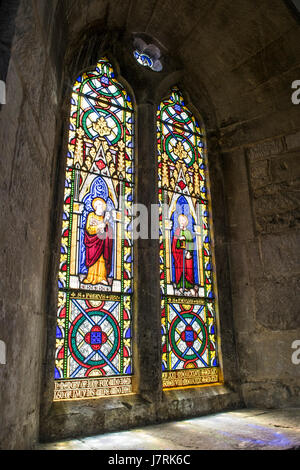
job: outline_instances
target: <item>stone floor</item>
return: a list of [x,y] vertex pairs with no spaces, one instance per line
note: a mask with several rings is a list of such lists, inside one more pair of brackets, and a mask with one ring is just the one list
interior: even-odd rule
[[117,432],[100,435],[45,444],[39,444],[35,449],[42,450],[222,450],[258,449],[265,450],[271,450],[300,449],[300,408],[274,410],[244,409],[190,419],[139,428],[128,431]]

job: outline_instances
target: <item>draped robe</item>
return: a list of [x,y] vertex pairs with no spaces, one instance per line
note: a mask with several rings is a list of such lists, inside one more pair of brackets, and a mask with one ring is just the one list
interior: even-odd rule
[[107,223],[104,230],[104,233],[99,233],[99,228],[91,223],[93,219],[99,223],[104,222],[104,216],[97,215],[93,212],[88,215],[86,226],[84,241],[86,248],[86,260],[85,262],[88,269],[87,277],[84,279],[83,283],[88,284],[98,284],[104,281],[107,281],[107,277],[111,271],[112,257],[112,231],[111,226]]

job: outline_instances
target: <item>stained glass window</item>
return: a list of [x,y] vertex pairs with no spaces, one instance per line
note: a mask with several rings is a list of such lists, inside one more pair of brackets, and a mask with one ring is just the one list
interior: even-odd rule
[[218,358],[216,329],[215,296],[212,275],[213,268],[212,255],[212,243],[205,140],[204,130],[186,106],[182,95],[178,89],[174,88],[169,97],[161,102],[157,114],[157,135],[159,166],[160,239],[160,269],[163,355],[162,361],[163,383],[164,389],[210,383],[216,383],[220,380]]
[[132,99],[123,86],[117,81],[111,64],[106,58],[99,61],[94,70],[81,74],[74,83],[71,99],[68,148],[66,165],[60,263],[58,277],[58,304],[56,334],[55,379],[55,400],[87,398],[131,393],[132,387],[132,352],[131,335],[133,251],[132,242],[132,211],[134,184],[134,117]]

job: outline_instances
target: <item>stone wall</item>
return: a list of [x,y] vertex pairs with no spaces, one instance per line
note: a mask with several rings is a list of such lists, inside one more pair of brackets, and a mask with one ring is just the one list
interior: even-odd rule
[[264,141],[226,155],[223,160],[227,171],[235,176],[230,178],[230,184],[228,188],[228,209],[232,236],[231,243],[231,272],[234,276],[233,281],[233,300],[237,343],[243,394],[247,406],[270,406],[281,407],[299,404],[299,366],[292,363],[292,343],[299,338],[300,319],[299,300],[299,244],[300,175],[299,154],[300,148],[299,131]]
[[[291,82],[300,78],[300,40],[297,19],[281,0],[273,0],[271,10],[269,0],[221,0],[181,1],[165,0],[114,1],[104,0],[20,0],[13,38],[11,42],[7,74],[7,104],[0,109],[1,177],[1,199],[2,229],[0,234],[2,275],[1,288],[0,339],[7,344],[7,364],[0,366],[1,410],[0,446],[4,448],[29,448],[40,437],[45,439],[111,430],[166,419],[174,419],[241,405],[239,389],[247,406],[276,406],[299,405],[299,367],[291,362],[291,342],[300,338],[299,321],[299,160],[300,107],[291,103]],[[140,132],[138,139],[143,155],[139,161],[139,186],[136,193],[154,200],[155,150],[149,131],[155,133],[150,114],[170,85],[179,84],[187,93],[196,109],[204,119],[208,133],[221,336],[225,382],[229,389],[161,393],[159,371],[160,356],[158,349],[150,355],[151,323],[148,316],[149,331],[136,340],[148,346],[137,357],[138,380],[142,394],[134,399],[66,404],[53,408],[51,400],[53,347],[56,293],[54,287],[58,247],[69,86],[76,73],[93,63],[95,56],[109,47],[123,76],[132,88],[137,103],[140,129],[149,129],[145,140]],[[141,32],[155,38],[162,46],[165,56],[165,68],[162,74],[150,73],[134,64],[131,48],[132,33]],[[143,293],[146,280],[155,282],[155,272],[148,273],[139,268],[137,283],[146,300],[151,298],[151,282]],[[139,299],[137,332],[143,330],[143,302]],[[147,247],[140,243],[139,249],[144,257],[157,250],[155,243]],[[149,309],[155,326],[159,326],[159,314],[154,304]],[[148,165],[151,176],[144,187],[140,180]],[[156,390],[151,389],[151,375],[155,369]]]
[[15,32],[10,51],[10,59],[6,77],[6,104],[2,106],[0,115],[1,167],[1,231],[0,235],[2,272],[0,280],[1,288],[0,339],[6,343],[7,354],[6,365],[0,365],[0,395],[1,405],[0,446],[5,449],[16,448],[29,448],[38,437],[40,392],[44,338],[44,300],[46,287],[47,257],[49,242],[49,224],[53,193],[53,177],[54,151],[59,88],[58,78],[50,56],[50,40],[44,23],[51,13],[48,2],[23,0],[20,4],[15,20]]

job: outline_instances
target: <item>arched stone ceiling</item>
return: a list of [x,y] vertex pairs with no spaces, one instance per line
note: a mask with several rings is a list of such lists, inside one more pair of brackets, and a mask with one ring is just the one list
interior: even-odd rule
[[[266,128],[266,137],[273,133],[284,132],[280,117],[284,111],[287,130],[295,127],[296,117],[299,112],[291,102],[291,82],[300,78],[300,28],[296,18],[283,0],[179,0],[88,0],[65,0],[65,10],[69,32],[69,42],[75,39],[78,34],[91,24],[101,20],[104,28],[130,33],[139,32],[148,34],[160,42],[171,56],[181,64],[187,81],[197,90],[197,84],[202,84],[213,105],[217,125],[225,137],[224,146],[238,146],[244,142],[257,139],[263,122]],[[234,139],[227,139],[234,129]],[[246,138],[245,134],[245,123],[248,127]]]

